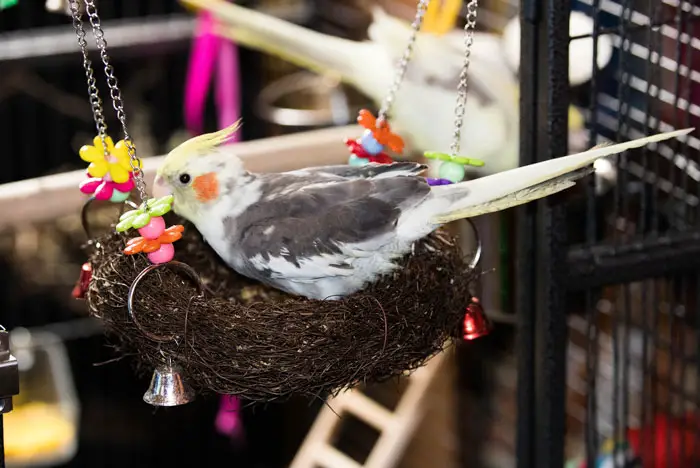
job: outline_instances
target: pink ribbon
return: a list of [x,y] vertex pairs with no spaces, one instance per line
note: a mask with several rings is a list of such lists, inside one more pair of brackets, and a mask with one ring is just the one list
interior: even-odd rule
[[[185,86],[184,111],[185,127],[194,135],[198,135],[204,132],[204,114],[208,93],[216,71],[215,85],[215,103],[217,112],[219,128],[224,128],[234,123],[240,116],[240,93],[238,51],[236,45],[230,41],[217,35],[213,31],[215,21],[211,14],[204,12],[199,15],[193,42]],[[238,131],[229,141],[239,141],[240,136]]]
[[[210,86],[214,80],[214,96],[219,128],[225,128],[240,118],[240,92],[238,50],[235,44],[214,34],[213,29],[215,22],[211,14],[204,12],[199,14],[193,42],[185,86],[184,109],[185,126],[192,135],[201,135],[204,130],[204,112]],[[218,432],[238,440],[243,436],[242,422],[240,412],[240,403],[237,397],[232,395],[222,395],[215,422],[215,426]],[[240,140],[240,135],[238,131],[227,141],[235,142]]]
[[219,433],[231,437],[232,439],[240,441],[243,436],[243,426],[240,411],[240,401],[235,395],[221,395],[219,409],[215,421],[215,427]]

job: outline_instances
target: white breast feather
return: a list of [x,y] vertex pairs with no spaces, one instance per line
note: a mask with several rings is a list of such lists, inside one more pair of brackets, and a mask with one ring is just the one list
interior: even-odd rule
[[[348,295],[375,281],[378,276],[390,273],[398,267],[395,262],[401,255],[396,253],[408,251],[395,236],[391,235],[361,243],[341,245],[341,253],[317,255],[311,257],[298,259],[300,267],[298,267],[282,256],[264,259],[262,255],[257,255],[250,260],[250,264],[261,270],[273,270],[271,277],[277,286],[292,293],[323,299]],[[342,263],[352,268],[339,268],[333,265]]]

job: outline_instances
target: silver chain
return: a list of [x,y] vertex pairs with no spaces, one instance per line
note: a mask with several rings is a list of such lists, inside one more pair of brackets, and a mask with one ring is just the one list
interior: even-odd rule
[[[82,0],[91,25],[96,44],[100,52],[100,56],[104,65],[104,69],[112,103],[122,127],[124,141],[128,152],[130,165],[132,169],[135,185],[143,202],[148,198],[142,172],[140,168],[140,163],[126,125],[126,117],[120,90],[107,51],[107,44],[94,0]],[[88,55],[84,29],[82,23],[82,15],[79,5],[79,0],[70,0],[70,4],[73,22],[84,59],[83,64],[86,70],[91,103],[99,134],[107,154],[105,141],[106,127],[101,103],[95,84],[94,74]]]
[[468,84],[468,71],[470,63],[471,50],[473,46],[477,15],[478,5],[478,0],[470,0],[467,6],[466,22],[464,28],[464,41],[465,53],[463,65],[460,73],[457,94],[457,102],[455,110],[455,117],[453,139],[450,150],[452,157],[459,154],[461,143],[461,131],[463,126],[466,107]]
[[107,147],[105,139],[107,128],[103,111],[102,104],[97,87],[91,60],[89,58],[86,37],[86,33],[81,20],[80,4],[78,0],[71,0],[70,3],[73,25],[83,57],[83,65],[85,72],[88,85],[88,93],[98,135],[101,139],[106,157],[107,153]]
[[396,74],[393,82],[378,113],[377,123],[380,124],[386,120],[393,104],[397,93],[403,80],[412,56],[414,47],[427,9],[431,0],[419,0],[417,7],[416,14],[411,25],[411,34],[407,45],[398,63]]

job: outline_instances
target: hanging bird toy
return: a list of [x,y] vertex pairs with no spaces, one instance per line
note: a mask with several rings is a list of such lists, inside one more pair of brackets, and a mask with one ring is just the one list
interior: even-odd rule
[[356,139],[346,139],[345,142],[351,154],[347,163],[352,166],[361,166],[371,163],[389,164],[395,161],[385,152],[386,147],[396,154],[402,155],[404,148],[404,140],[392,131],[387,118],[408,68],[419,32],[431,0],[419,0],[415,16],[411,26],[411,32],[407,44],[399,61],[393,81],[376,119],[369,110],[365,109],[360,110],[357,120],[359,125],[365,129],[361,137]]
[[[422,365],[454,338],[473,339],[488,332],[490,326],[478,301],[469,294],[479,250],[472,262],[466,261],[457,241],[441,228],[446,223],[516,206],[564,190],[591,171],[594,160],[690,132],[683,130],[591,150],[474,180],[436,185],[421,175],[427,166],[412,162],[369,161],[358,164],[317,167],[282,173],[252,174],[225,144],[239,128],[238,123],[219,131],[194,137],[168,153],[156,174],[152,198],[147,197],[141,167],[127,133],[123,106],[115,104],[129,157],[130,172],[98,126],[103,159],[93,151],[84,153],[93,167],[89,176],[120,184],[132,179],[140,200],[121,216],[113,231],[91,241],[89,284],[85,298],[91,314],[101,318],[118,351],[135,357],[139,370],[156,370],[144,400],[153,405],[178,405],[206,392],[235,395],[252,402],[267,402],[295,395],[326,396],[362,382],[382,381]],[[388,105],[376,120],[367,111],[360,114],[367,131],[361,140],[360,160],[403,148],[403,141],[388,128]],[[113,95],[119,95],[94,3],[86,0],[86,9],[98,42]],[[467,29],[467,39],[475,21],[476,0],[472,0]],[[78,8],[72,8],[75,25],[82,25]],[[93,75],[83,47],[88,83]],[[418,18],[426,10],[427,0],[418,3]],[[123,169],[133,176],[125,179]]]

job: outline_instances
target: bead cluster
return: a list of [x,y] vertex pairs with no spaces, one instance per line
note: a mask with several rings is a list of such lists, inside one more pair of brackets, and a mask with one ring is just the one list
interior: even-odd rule
[[132,255],[139,253],[146,253],[149,261],[154,264],[166,263],[172,260],[174,256],[174,242],[182,238],[184,227],[180,225],[174,225],[166,229],[166,223],[162,216],[172,210],[173,196],[169,195],[158,199],[150,199],[145,202],[137,209],[126,212],[120,218],[116,228],[117,232],[124,232],[130,229],[137,229],[141,236],[129,240],[123,254]]
[[476,159],[468,158],[460,156],[453,156],[447,153],[433,152],[425,152],[424,155],[427,159],[434,159],[442,161],[438,171],[439,179],[426,179],[430,185],[446,185],[461,182],[464,178],[466,171],[465,166],[469,166],[480,167],[484,165],[483,161]]
[[98,200],[120,203],[126,201],[135,186],[132,166],[130,162],[128,147],[125,141],[120,141],[115,145],[109,136],[105,136],[106,151],[100,136],[96,136],[93,141],[93,145],[84,145],[79,152],[81,159],[90,163],[87,170],[87,178],[78,186],[81,192],[88,195],[92,195]]
[[358,115],[357,121],[365,130],[361,137],[357,139],[346,139],[345,143],[348,147],[351,153],[347,164],[354,166],[360,166],[365,165],[371,162],[386,164],[392,163],[393,159],[385,152],[386,147],[398,154],[402,154],[404,147],[404,143],[402,138],[391,131],[390,125],[384,120],[378,120],[367,109],[362,109]]

